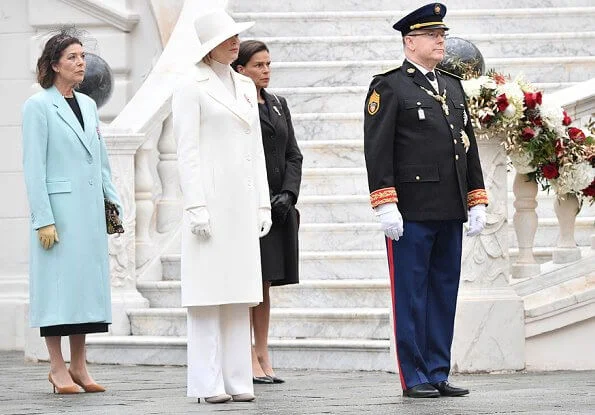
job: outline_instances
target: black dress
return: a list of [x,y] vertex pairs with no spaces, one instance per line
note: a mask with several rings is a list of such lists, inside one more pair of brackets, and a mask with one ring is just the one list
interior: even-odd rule
[[[108,323],[100,322],[90,322],[88,323],[68,324],[40,327],[40,333],[41,337],[54,336],[67,336],[72,335],[93,333],[106,332],[108,331]],[[82,113],[74,95],[72,98],[65,97],[66,100],[76,116],[84,131],[84,123]]]
[[268,93],[262,89],[262,95],[265,100],[265,104],[259,104],[260,120],[270,194],[271,198],[282,192],[288,192],[293,197],[293,203],[284,222],[280,222],[273,214],[273,222],[270,232],[264,237],[260,239],[262,272],[264,282],[270,282],[272,286],[286,285],[299,283],[299,275],[298,268],[299,262],[298,241],[299,213],[295,207],[299,194],[302,170],[302,156],[295,138],[289,110],[285,99]]

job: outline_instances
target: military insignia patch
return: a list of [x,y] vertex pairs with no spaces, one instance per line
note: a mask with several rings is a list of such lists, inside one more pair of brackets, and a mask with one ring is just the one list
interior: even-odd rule
[[377,90],[373,90],[373,91],[369,98],[367,106],[367,110],[370,116],[371,115],[375,115],[378,111],[380,107],[380,95],[375,91]]
[[408,68],[407,71],[410,75],[411,74],[415,72],[415,68]]
[[435,4],[434,9],[434,14],[439,15],[441,11],[441,9],[440,4]]

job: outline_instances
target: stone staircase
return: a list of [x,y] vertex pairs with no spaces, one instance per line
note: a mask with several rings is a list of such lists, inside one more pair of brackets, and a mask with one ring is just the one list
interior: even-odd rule
[[[254,20],[258,23],[243,37],[263,40],[269,45],[273,60],[272,91],[286,97],[291,110],[297,139],[304,154],[304,169],[299,207],[302,219],[300,234],[300,285],[273,288],[270,342],[275,366],[289,368],[395,370],[389,351],[389,282],[382,234],[370,208],[363,156],[363,107],[367,87],[373,75],[400,64],[402,60],[400,38],[390,26],[415,4],[390,0],[356,1],[287,0],[283,2],[231,0],[229,6],[238,20]],[[549,92],[589,79],[595,71],[595,32],[592,24],[595,14],[592,1],[502,0],[494,10],[492,1],[450,0],[446,19],[452,35],[473,41],[483,53],[487,66],[512,75],[523,72],[528,80]],[[186,311],[180,307],[180,249],[161,256],[162,280],[137,282],[138,291],[151,302],[150,309],[129,309],[132,336],[92,336],[89,340],[89,360],[97,362],[150,364],[185,364]],[[553,196],[540,192],[538,198],[539,229],[536,236],[535,253],[539,262],[549,262],[559,229],[553,210]],[[589,247],[594,230],[595,208],[584,208],[577,220],[576,230],[577,244]],[[516,238],[511,225],[508,236],[512,262],[516,254]],[[509,215],[511,219],[513,195],[509,191]],[[526,289],[526,295],[535,295],[537,289]]]

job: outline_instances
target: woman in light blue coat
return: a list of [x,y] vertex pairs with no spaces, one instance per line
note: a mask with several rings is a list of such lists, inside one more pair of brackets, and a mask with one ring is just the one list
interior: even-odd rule
[[[40,327],[41,335],[45,338],[50,358],[50,371],[48,379],[59,393],[78,393],[81,387],[87,392],[98,392],[106,390],[94,381],[87,371],[85,353],[85,334],[96,332],[106,332],[111,321],[110,283],[104,197],[115,203],[122,213],[120,202],[112,181],[106,148],[99,131],[99,123],[96,105],[91,98],[73,90],[84,79],[85,65],[84,51],[80,40],[66,33],[61,33],[49,39],[37,64],[38,81],[44,89],[27,100],[23,109],[23,165],[31,216],[30,271],[30,323],[32,327]],[[70,367],[66,367],[61,350],[61,336],[69,336],[71,352]]]

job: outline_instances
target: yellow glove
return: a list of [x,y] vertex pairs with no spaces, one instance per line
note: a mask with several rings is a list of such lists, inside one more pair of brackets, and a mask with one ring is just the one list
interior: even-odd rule
[[53,224],[38,228],[38,237],[43,248],[47,250],[53,247],[54,243],[59,241],[59,240],[56,228],[54,224]]

